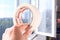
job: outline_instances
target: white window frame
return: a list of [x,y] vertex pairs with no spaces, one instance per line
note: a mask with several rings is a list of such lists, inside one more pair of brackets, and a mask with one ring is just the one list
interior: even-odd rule
[[[48,33],[42,32],[38,32],[38,29],[36,29],[36,34],[44,35],[45,36],[56,37],[56,15],[55,4],[55,0],[52,0],[52,33]],[[36,4],[33,4],[33,2],[31,4],[36,6],[37,7],[40,5],[37,5],[39,1],[40,0],[35,0],[35,2],[34,3]],[[32,1],[34,1],[34,0],[30,0]]]

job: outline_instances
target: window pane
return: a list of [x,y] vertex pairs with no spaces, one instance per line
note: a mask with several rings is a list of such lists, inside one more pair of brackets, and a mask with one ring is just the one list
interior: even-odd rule
[[[48,33],[52,33],[52,0],[47,0],[43,1],[45,0],[40,0],[39,3],[40,7],[39,5],[40,10],[39,8],[40,11],[41,9],[42,19],[40,26],[38,30],[42,32]],[[43,30],[43,28],[44,28],[44,29]]]

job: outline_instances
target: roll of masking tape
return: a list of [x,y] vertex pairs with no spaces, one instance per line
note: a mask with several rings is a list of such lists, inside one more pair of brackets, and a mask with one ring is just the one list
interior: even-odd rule
[[[21,17],[24,11],[24,10],[28,9],[31,10],[31,11],[33,15],[32,14],[33,18],[33,19],[30,25],[32,28],[32,30],[35,30],[40,24],[41,18],[40,13],[38,9],[32,5],[28,4],[21,4],[17,9],[15,12],[15,14],[13,20],[14,24],[18,24],[23,23],[22,21],[22,17]],[[19,18],[19,16],[20,16],[20,17]]]

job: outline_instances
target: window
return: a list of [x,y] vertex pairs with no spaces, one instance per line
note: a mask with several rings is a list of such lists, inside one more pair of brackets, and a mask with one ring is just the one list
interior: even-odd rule
[[[32,5],[37,6],[35,7],[39,9],[37,10],[39,10],[41,15],[42,15],[41,23],[39,27],[37,28],[36,33],[42,35],[53,37],[57,36],[55,35],[56,33],[56,26],[55,21],[56,23],[55,12],[55,0],[27,0],[23,1],[25,0],[20,0],[20,2],[18,3],[22,4],[20,3],[24,4],[22,3],[28,3]],[[29,13],[31,12],[26,13],[28,14]],[[30,15],[31,14],[29,14],[29,15]],[[26,16],[26,15],[25,14],[25,16]],[[28,19],[29,19],[29,18],[28,17]]]
[[53,37],[57,36],[56,35],[56,24],[54,23],[56,23],[55,10],[55,0],[34,0],[36,1],[32,0],[31,0],[31,4],[35,6],[36,6],[36,9],[37,7],[39,11],[40,9],[40,13],[42,16],[42,18],[40,26],[37,28],[36,33],[42,35]]

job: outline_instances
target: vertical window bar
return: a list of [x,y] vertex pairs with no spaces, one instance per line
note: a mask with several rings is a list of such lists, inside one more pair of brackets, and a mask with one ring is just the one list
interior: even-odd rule
[[19,0],[17,0],[17,7],[19,4]]

